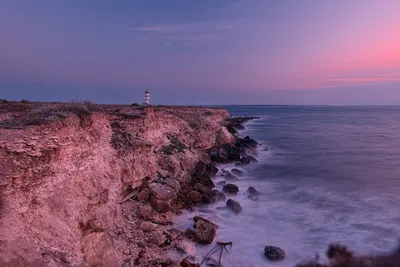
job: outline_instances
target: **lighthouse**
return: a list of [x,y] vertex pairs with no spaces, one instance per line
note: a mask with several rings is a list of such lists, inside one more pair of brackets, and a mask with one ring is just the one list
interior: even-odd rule
[[145,104],[149,105],[150,103],[150,94],[148,90],[146,90],[145,95]]

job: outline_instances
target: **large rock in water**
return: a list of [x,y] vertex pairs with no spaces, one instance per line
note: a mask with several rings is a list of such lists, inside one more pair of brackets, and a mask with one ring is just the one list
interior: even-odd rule
[[218,172],[218,168],[213,164],[208,164],[206,167],[206,169],[207,173],[211,176],[215,176]]
[[201,193],[206,193],[210,191],[211,189],[207,186],[204,185],[200,183],[196,183],[193,187],[195,190]]
[[237,186],[233,184],[227,184],[223,186],[223,191],[227,193],[236,194],[240,191],[239,190],[238,186]]
[[218,168],[213,164],[206,164],[202,162],[198,162],[195,168],[194,176],[196,177],[200,177],[204,175],[204,174],[208,174],[209,176],[213,176],[217,174],[218,172]]
[[215,189],[211,190],[211,192],[213,192],[216,201],[225,200],[226,198],[225,194]]
[[231,171],[231,173],[235,175],[240,177],[244,175],[244,172],[236,168],[233,168]]
[[201,217],[197,216],[196,215],[193,219],[195,223],[194,224],[194,228],[195,228],[194,232],[196,236],[196,241],[202,244],[210,244],[212,243],[214,239],[216,234],[216,230],[218,227],[217,225]]
[[237,214],[239,214],[242,210],[242,209],[241,205],[237,202],[231,199],[227,199],[229,200],[226,203],[227,207],[229,208]]
[[281,248],[274,246],[266,246],[264,250],[264,254],[268,259],[272,261],[276,261],[283,260],[285,257],[285,250],[284,252]]
[[236,145],[241,154],[257,154],[257,150],[258,142],[248,136],[244,137],[246,138],[239,138],[239,139]]
[[261,195],[262,194],[255,189],[255,188],[250,186],[247,190],[247,194],[248,193],[252,195],[257,196]]
[[243,164],[247,164],[259,162],[252,156],[250,155],[246,155],[244,156],[240,159],[241,164],[242,163]]
[[239,180],[237,177],[230,173],[228,173],[225,177],[226,180],[235,181]]
[[214,188],[215,186],[214,182],[212,180],[209,175],[205,173],[201,176],[194,176],[192,179],[192,185],[195,185],[196,183],[200,183],[204,185],[209,187],[210,188]]
[[208,151],[208,153],[212,161],[220,163],[227,163],[236,161],[240,160],[240,152],[238,148],[229,144],[224,144],[218,149],[212,149]]

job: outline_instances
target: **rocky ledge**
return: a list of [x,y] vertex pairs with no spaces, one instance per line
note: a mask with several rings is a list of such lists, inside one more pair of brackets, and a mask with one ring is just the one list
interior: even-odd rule
[[[225,195],[214,188],[213,176],[219,171],[214,163],[236,162],[241,165],[255,161],[250,157],[256,150],[257,142],[250,137],[238,138],[236,134],[244,122],[253,118],[231,118],[227,110],[206,108],[151,106],[97,105],[88,103],[0,103],[0,227],[0,266],[180,266],[168,257],[167,251],[173,249],[183,252],[182,257],[195,254],[194,242],[205,244],[213,242],[217,226],[203,218],[195,217],[193,230],[182,232],[172,226],[172,219],[183,209],[190,209],[198,204],[225,200]],[[240,169],[235,174],[240,175]]]

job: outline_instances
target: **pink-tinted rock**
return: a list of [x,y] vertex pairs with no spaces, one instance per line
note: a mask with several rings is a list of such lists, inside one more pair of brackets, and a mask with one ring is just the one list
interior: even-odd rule
[[216,234],[216,230],[218,227],[217,225],[201,217],[197,216],[196,215],[193,219],[195,223],[194,224],[196,239],[198,239],[196,241],[203,244],[210,244],[212,243],[214,239]]
[[149,201],[150,197],[150,192],[148,188],[146,188],[144,189],[138,193],[137,198],[140,201],[145,202]]
[[153,208],[157,211],[161,213],[164,213],[171,210],[171,205],[170,201],[166,200],[167,201],[156,199],[158,198],[152,197],[150,202]]
[[148,187],[152,196],[160,200],[171,200],[176,199],[177,196],[173,189],[169,186],[164,184],[158,183],[152,182],[154,183],[150,183]]
[[199,192],[195,191],[191,191],[187,194],[187,197],[191,202],[196,203],[201,202],[202,198],[202,196]]

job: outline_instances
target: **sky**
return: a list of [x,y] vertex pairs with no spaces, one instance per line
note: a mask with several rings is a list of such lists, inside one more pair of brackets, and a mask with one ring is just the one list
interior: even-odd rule
[[69,101],[73,99],[91,100],[98,103],[126,103],[143,102],[146,88],[150,91],[152,104],[191,104],[204,105],[235,104],[286,104],[337,105],[400,104],[400,0],[334,0],[330,1],[312,0],[200,0],[133,0],[106,1],[102,0],[34,0],[0,0],[0,98],[45,101]]

